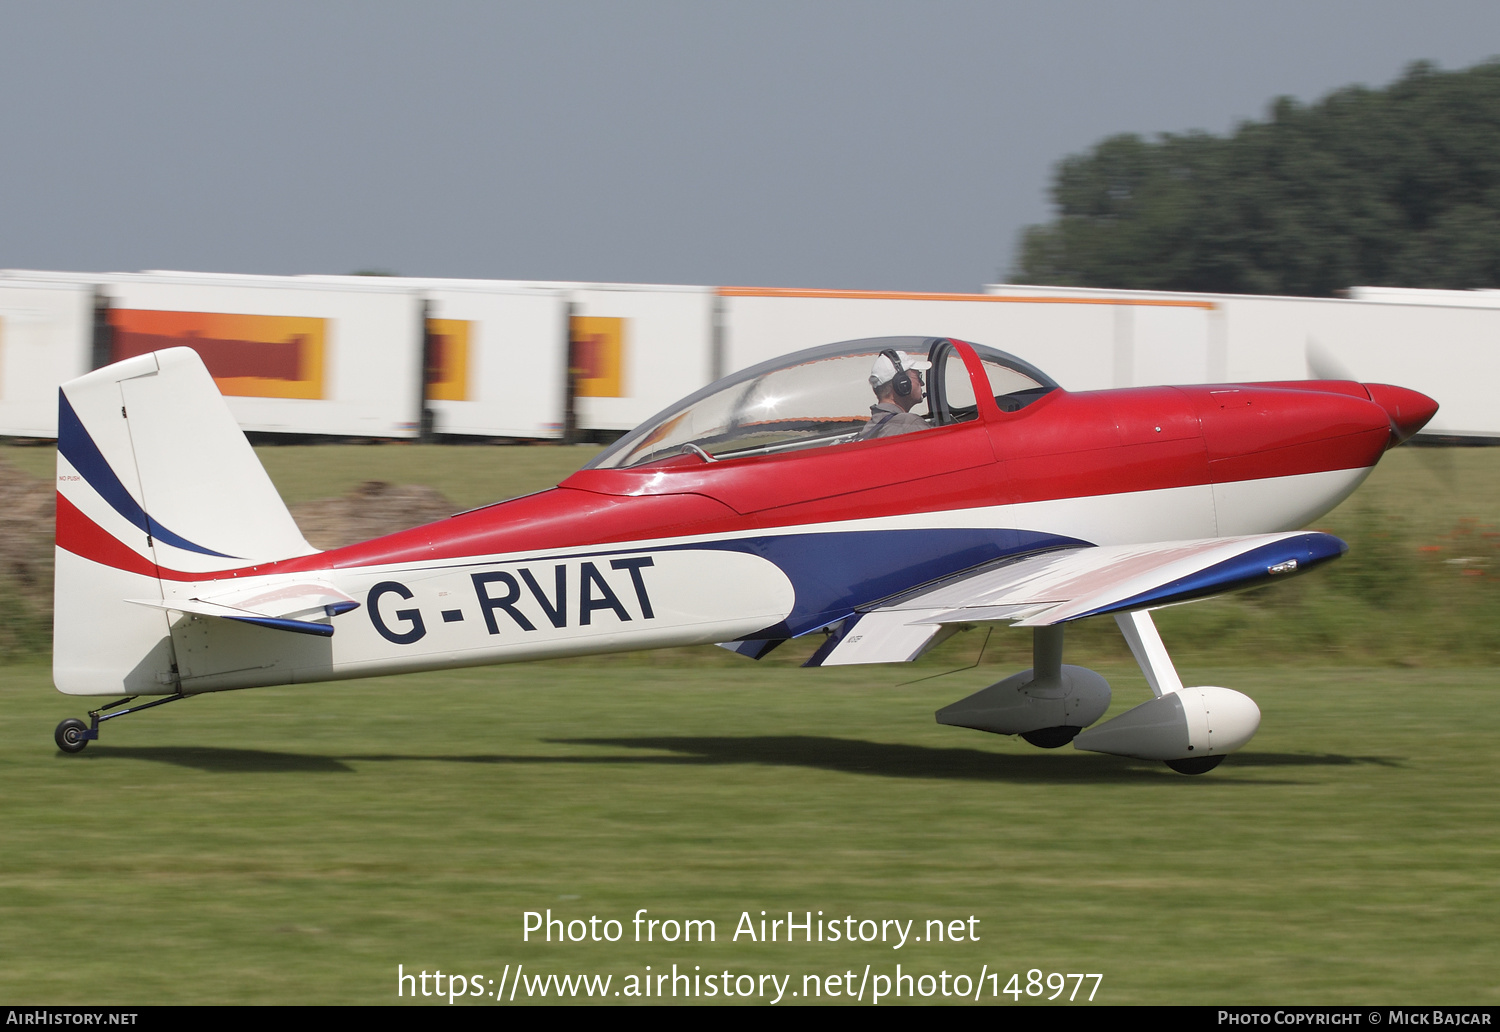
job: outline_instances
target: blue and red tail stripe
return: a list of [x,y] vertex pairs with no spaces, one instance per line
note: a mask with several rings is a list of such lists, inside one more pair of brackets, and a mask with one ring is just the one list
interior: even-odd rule
[[150,516],[129,492],[104,457],[72,407],[64,393],[59,391],[58,450],[91,488],[120,515],[151,538],[184,550],[215,557],[229,559],[240,558],[216,551],[186,539],[154,520]]

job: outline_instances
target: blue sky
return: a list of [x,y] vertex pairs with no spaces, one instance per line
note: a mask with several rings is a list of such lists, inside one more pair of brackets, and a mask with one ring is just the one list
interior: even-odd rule
[[374,267],[409,275],[969,291],[1009,269],[1020,229],[1047,218],[1051,166],[1110,134],[1230,130],[1281,94],[1311,101],[1344,84],[1386,85],[1418,58],[1455,70],[1500,54],[1500,6],[1492,3],[1312,2],[908,2],[824,0],[549,2],[79,2],[58,0],[0,5],[0,267],[106,271],[163,268],[262,273],[345,272]]

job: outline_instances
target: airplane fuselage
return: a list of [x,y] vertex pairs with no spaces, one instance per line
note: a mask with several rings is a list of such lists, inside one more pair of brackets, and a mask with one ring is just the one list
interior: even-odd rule
[[166,602],[313,578],[359,601],[360,609],[334,617],[335,637],[284,635],[268,661],[264,628],[189,615],[171,626],[178,676],[159,691],[195,692],[602,652],[801,635],[830,624],[871,603],[985,564],[1072,544],[1104,545],[1262,533],[1304,527],[1352,492],[1396,438],[1393,413],[1356,383],[1166,387],[1072,394],[1058,390],[1024,408],[903,436],[709,462],[687,453],[628,469],[583,469],[553,489],[356,545],[251,567],[195,573],[141,561],[141,577],[158,575]]
[[[616,441],[556,488],[359,544],[320,553],[306,542],[195,352],[182,347],[125,360],[70,381],[60,390],[53,683],[66,694],[127,696],[57,725],[53,740],[67,754],[99,738],[102,722],[208,691],[713,642],[756,660],[792,637],[824,632],[807,666],[910,662],[958,626],[1001,620],[1032,631],[1033,666],[936,711],[940,723],[1167,764],[1179,773],[1203,774],[1251,740],[1261,720],[1258,705],[1230,687],[1183,684],[1150,617],[1151,609],[1256,586],[1310,570],[1347,550],[1333,535],[1300,529],[1353,492],[1385,450],[1413,435],[1437,410],[1432,399],[1399,388],[1339,381],[1151,388],[1071,394],[1015,356],[945,337],[848,340],[783,356],[709,384]],[[1100,674],[1061,662],[1066,623],[1112,615],[1154,697],[1104,722],[1113,694]]]

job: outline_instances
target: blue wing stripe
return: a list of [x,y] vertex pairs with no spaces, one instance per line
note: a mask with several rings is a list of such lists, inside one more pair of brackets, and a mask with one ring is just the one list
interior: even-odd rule
[[[1348,547],[1341,539],[1325,533],[1311,532],[1256,548],[1182,578],[1156,587],[1132,597],[1069,618],[1068,622],[1093,616],[1193,600],[1254,587],[1288,573],[1302,573],[1314,566],[1343,555]],[[1295,568],[1273,575],[1271,569],[1295,560]]]

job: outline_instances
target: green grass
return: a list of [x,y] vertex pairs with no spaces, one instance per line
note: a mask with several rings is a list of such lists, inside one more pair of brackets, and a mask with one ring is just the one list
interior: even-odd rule
[[[546,973],[643,974],[645,966],[775,974],[894,973],[1053,971],[1103,972],[1100,1003],[1499,1003],[1493,960],[1500,943],[1493,863],[1500,845],[1495,668],[1411,673],[1386,669],[1194,668],[1189,677],[1250,692],[1266,714],[1259,736],[1212,774],[1188,779],[1155,764],[1061,750],[935,725],[931,711],[1006,672],[994,667],[901,685],[960,663],[968,645],[953,645],[914,667],[806,671],[726,657],[723,663],[576,661],[203,697],[113,722],[82,755],[62,757],[49,740],[53,723],[83,706],[52,693],[42,666],[8,666],[0,677],[0,1003],[392,1003],[398,966],[499,978],[507,963]],[[882,919],[978,918],[978,943],[760,944],[730,941],[739,914],[789,910]],[[653,917],[715,919],[719,940],[698,945],[521,942],[524,911],[629,922],[640,907]],[[1147,697],[1138,671],[1107,666],[1119,710]]]
[[462,510],[552,487],[587,462],[602,449],[592,445],[483,446],[425,445],[410,443],[391,443],[374,445],[264,446],[256,451],[288,505],[341,495],[367,481],[378,480],[399,484],[421,484],[437,488]]
[[55,475],[56,461],[56,447],[51,443],[29,442],[20,444],[9,438],[0,440],[0,460],[31,476],[50,480]]
[[[590,460],[602,449],[597,445],[559,446],[424,445],[410,442],[389,442],[381,444],[274,445],[257,447],[256,452],[288,506],[341,495],[367,481],[428,485],[440,490],[460,508],[469,508],[551,487]],[[0,459],[29,475],[50,480],[55,472],[56,452],[52,445],[19,445],[0,441]]]
[[[1214,773],[1185,779],[1156,764],[1056,750],[933,724],[931,711],[1029,663],[1024,633],[996,631],[977,670],[903,684],[973,662],[984,632],[962,634],[914,666],[798,671],[799,642],[757,664],[708,648],[208,696],[106,724],[105,740],[70,758],[52,748],[51,727],[85,706],[52,691],[46,666],[30,659],[0,667],[0,1003],[394,1003],[396,966],[495,977],[518,961],[539,973],[642,974],[645,966],[792,975],[908,971],[1101,971],[1106,1003],[1497,1003],[1500,913],[1493,878],[1500,830],[1496,538],[1500,448],[1393,452],[1359,493],[1318,525],[1351,540],[1351,555],[1330,568],[1267,591],[1165,611],[1158,618],[1186,680],[1245,690],[1265,713],[1259,736]],[[382,446],[261,448],[268,469],[290,502],[331,496],[369,479],[434,485],[463,507],[548,486],[593,455],[593,449]],[[873,945],[728,942],[741,911],[908,919],[979,917],[979,943],[913,943],[899,951]],[[626,920],[644,906],[653,917],[714,918],[720,941],[702,945],[521,943],[523,911]],[[1108,620],[1070,629],[1069,661],[1098,667],[1116,686],[1115,712],[1147,696]],[[38,476],[51,475],[51,449],[0,446],[0,456]]]

